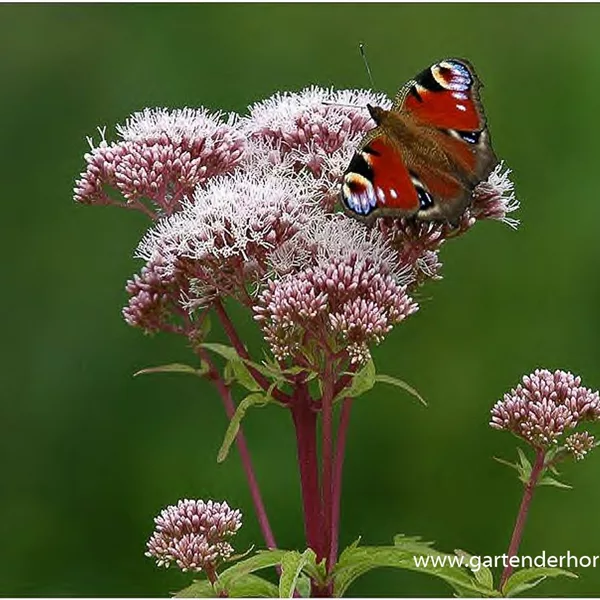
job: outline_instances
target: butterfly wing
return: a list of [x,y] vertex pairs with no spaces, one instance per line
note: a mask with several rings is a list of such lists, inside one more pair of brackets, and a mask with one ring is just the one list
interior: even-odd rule
[[498,162],[492,150],[483,111],[479,98],[479,82],[472,67],[466,60],[448,59],[433,65],[418,75],[401,90],[391,111],[369,106],[369,110],[378,127],[366,136],[345,173],[341,193],[342,203],[347,211],[360,218],[370,218],[386,214],[398,216],[416,216],[421,219],[456,220],[470,202],[473,188],[487,177]]
[[354,155],[344,176],[341,192],[341,200],[345,209],[359,218],[370,218],[376,214],[384,214],[390,212],[396,214],[413,214],[419,210],[419,198],[410,174],[401,155],[391,139],[378,127],[371,131],[363,141],[359,149]]
[[[421,139],[429,141],[423,145],[427,159],[418,156],[418,151],[408,152],[407,161],[416,178],[431,195],[433,200],[432,205],[418,214],[420,218],[443,218],[454,220],[462,213],[471,200],[472,192],[476,185],[487,178],[498,162],[493,150],[479,93],[481,85],[472,65],[464,59],[446,59],[424,70],[412,81],[406,85],[397,97],[393,111],[412,120],[421,131]],[[431,146],[438,151],[431,153]]]

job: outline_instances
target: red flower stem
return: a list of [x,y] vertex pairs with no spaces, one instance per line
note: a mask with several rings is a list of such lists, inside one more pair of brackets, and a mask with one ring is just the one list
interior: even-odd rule
[[[250,360],[250,357],[224,307],[220,300],[217,299],[214,305],[215,310],[226,334],[232,344],[240,357],[246,360]],[[268,379],[261,373],[247,363],[246,367],[254,379],[263,390],[267,391],[270,386]],[[274,398],[285,405],[289,405],[290,401],[290,397],[275,387],[271,392]]]
[[333,469],[333,493],[332,504],[331,539],[331,544],[329,556],[329,564],[332,568],[337,560],[339,537],[340,506],[342,489],[343,471],[347,430],[349,424],[352,405],[352,398],[345,398],[343,402],[337,434],[336,447]]
[[[326,555],[329,560],[332,543],[331,535],[332,531],[333,503],[333,420],[333,401],[334,385],[333,364],[331,359],[327,356],[323,373],[322,414],[321,442],[322,464],[322,489],[323,523]],[[328,559],[327,567],[328,571],[334,566]]]
[[317,413],[312,410],[311,401],[306,383],[298,384],[295,397],[291,407],[292,416],[296,434],[298,460],[302,492],[305,531],[307,546],[313,549],[316,553],[318,562],[326,557],[322,537],[322,510],[320,500],[319,475],[317,449]]
[[[254,470],[246,440],[241,425],[235,439],[254,505],[255,510],[264,539],[268,548],[276,548],[277,546],[268,518]],[[209,367],[208,377],[212,380],[220,395],[224,405],[227,416],[230,420],[235,413],[236,407],[231,395],[231,391],[224,381],[205,350],[199,347],[198,352],[200,357]]]
[[[509,562],[511,557],[516,556],[520,545],[528,513],[535,488],[544,469],[545,463],[545,451],[539,448],[536,452],[536,457],[529,479],[526,483],[523,496],[515,524],[507,555]],[[504,569],[500,581],[499,590],[501,590],[509,578],[513,571],[513,567],[508,563]]]

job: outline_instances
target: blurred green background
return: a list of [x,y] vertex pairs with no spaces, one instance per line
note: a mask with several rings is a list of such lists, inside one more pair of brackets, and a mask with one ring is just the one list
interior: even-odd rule
[[[487,427],[490,406],[524,374],[539,366],[574,370],[592,388],[600,388],[600,276],[598,272],[598,159],[600,83],[599,5],[358,4],[312,5],[1,5],[0,10],[0,163],[3,174],[2,257],[2,357],[0,533],[0,596],[160,596],[184,586],[190,577],[158,569],[142,554],[157,511],[184,496],[224,499],[247,514],[235,547],[243,549],[261,540],[237,454],[220,466],[214,461],[227,421],[211,385],[185,376],[159,375],[134,379],[131,374],[145,366],[191,359],[183,341],[165,335],[149,338],[123,323],[124,281],[141,266],[131,255],[147,224],[141,215],[117,209],[75,206],[70,196],[95,126],[122,123],[131,112],[147,106],[199,106],[236,111],[279,90],[298,90],[305,86],[369,87],[357,48],[364,41],[377,87],[390,93],[433,61],[450,55],[471,59],[485,84],[484,100],[496,151],[514,171],[523,224],[517,233],[494,221],[480,224],[467,236],[443,248],[444,280],[424,288],[421,312],[396,329],[374,353],[379,369],[414,384],[430,403],[426,410],[395,389],[381,386],[356,402],[349,435],[342,514],[342,546],[362,535],[364,544],[389,543],[394,533],[421,534],[447,552],[459,547],[479,555],[505,552],[522,491],[512,472],[493,461],[491,456],[515,457],[515,438]],[[600,453],[563,471],[574,492],[543,488],[536,494],[521,553],[600,555]],[[303,534],[291,423],[287,413],[274,407],[249,414],[245,427],[276,537],[283,548],[301,547]],[[419,574],[382,570],[367,575],[349,590],[354,596],[449,596],[446,584]],[[598,595],[600,569],[581,569],[581,579],[545,583],[533,593],[578,596]],[[250,321],[240,314],[244,337],[256,348],[260,339]]]

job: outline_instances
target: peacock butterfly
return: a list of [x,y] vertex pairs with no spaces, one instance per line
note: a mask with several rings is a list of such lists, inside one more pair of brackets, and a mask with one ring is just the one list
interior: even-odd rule
[[424,70],[398,92],[391,110],[366,105],[377,126],[366,134],[344,174],[340,194],[343,208],[353,216],[369,221],[378,216],[412,216],[418,219],[456,222],[469,204],[474,188],[487,178],[498,162],[493,151],[479,94],[480,83],[471,64],[464,59],[445,59]]

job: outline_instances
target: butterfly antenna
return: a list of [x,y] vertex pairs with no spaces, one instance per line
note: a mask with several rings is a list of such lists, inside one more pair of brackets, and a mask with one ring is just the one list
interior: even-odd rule
[[359,43],[359,50],[362,58],[369,78],[372,88],[375,88],[375,86],[370,68],[368,62],[366,55],[366,54],[363,43]]

